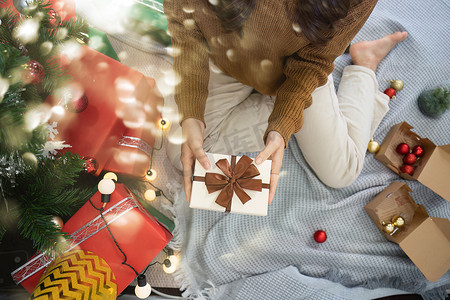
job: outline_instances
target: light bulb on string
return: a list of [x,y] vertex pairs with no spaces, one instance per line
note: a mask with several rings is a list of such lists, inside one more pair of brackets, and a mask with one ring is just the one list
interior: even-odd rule
[[118,180],[118,178],[116,174],[112,172],[108,172],[104,175],[103,179],[111,179],[115,181],[116,183]]
[[174,253],[173,249],[168,248],[167,252],[168,258],[172,265],[177,266],[179,261],[178,257],[174,255]]
[[156,171],[153,169],[149,169],[151,170],[147,170],[145,178],[149,181],[152,181],[156,179],[157,175]]
[[179,261],[178,257],[174,255],[170,255],[168,258],[172,265],[176,267],[177,266]]
[[98,189],[101,194],[101,202],[104,203],[103,207],[105,207],[107,203],[111,202],[110,201],[110,194],[114,192],[115,188],[115,184],[113,180],[111,179],[103,179],[99,182],[98,187]]
[[137,281],[138,283],[135,288],[135,293],[138,298],[143,299],[144,299],[150,296],[151,292],[151,287],[146,280],[146,279],[145,275],[142,274],[138,276]]
[[156,199],[156,197],[161,195],[161,191],[159,190],[156,191],[152,189],[149,189],[145,191],[144,196],[147,201],[152,201]]
[[168,119],[162,118],[161,118],[158,123],[161,130],[162,129],[167,129],[170,125],[170,121]]
[[168,273],[166,274],[170,274],[174,272],[175,272],[176,268],[175,264],[171,264],[173,263],[169,260],[171,259],[165,259],[163,263],[163,268],[164,272]]

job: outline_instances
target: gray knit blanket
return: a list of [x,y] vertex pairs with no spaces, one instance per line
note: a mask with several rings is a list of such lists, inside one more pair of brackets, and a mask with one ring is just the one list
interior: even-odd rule
[[[375,298],[374,294],[369,294],[369,289],[393,288],[412,293],[422,294],[425,299],[445,299],[445,288],[450,288],[450,271],[437,282],[428,282],[398,245],[386,240],[364,210],[364,205],[391,183],[403,180],[375,159],[372,154],[367,153],[362,174],[351,186],[341,189],[332,189],[322,184],[310,169],[293,138],[285,152],[282,172],[276,196],[266,217],[259,217],[220,213],[210,211],[189,209],[181,189],[177,196],[175,210],[179,234],[183,236],[182,261],[177,277],[186,289],[185,295],[194,295],[220,299],[354,299]],[[399,0],[395,1],[381,0],[368,21],[354,41],[371,40],[396,31],[405,30],[409,32],[408,39],[396,47],[380,64],[377,74],[381,89],[388,88],[390,79],[402,79],[406,86],[390,104],[390,110],[375,133],[374,140],[382,142],[392,125],[405,121],[414,126],[414,131],[423,137],[427,137],[437,145],[450,144],[450,111],[438,119],[427,118],[418,110],[417,97],[423,91],[441,84],[450,84],[450,2],[446,0],[423,1]],[[425,206],[430,216],[450,218],[450,204],[418,181],[407,181],[415,201]],[[337,85],[344,67],[351,63],[349,55],[343,55],[336,60],[334,75]],[[323,245],[313,241],[313,233],[319,229],[327,229],[328,239]],[[343,290],[347,287],[364,287],[367,293],[355,293],[355,289],[348,289],[345,295],[338,291],[337,285]],[[327,285],[323,279],[338,283],[334,288],[332,283]]]

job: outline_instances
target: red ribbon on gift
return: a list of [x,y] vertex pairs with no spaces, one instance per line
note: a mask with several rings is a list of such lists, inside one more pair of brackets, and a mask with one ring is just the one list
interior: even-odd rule
[[233,194],[235,193],[243,204],[252,199],[244,190],[245,189],[257,191],[261,192],[262,188],[269,188],[269,184],[263,184],[261,179],[253,179],[253,177],[261,175],[255,165],[252,164],[253,160],[244,154],[236,164],[236,156],[231,156],[231,166],[227,159],[222,159],[216,162],[217,167],[226,175],[208,172],[204,177],[194,176],[194,181],[204,181],[209,194],[221,190],[215,202],[221,206],[226,208],[225,212],[230,212]]

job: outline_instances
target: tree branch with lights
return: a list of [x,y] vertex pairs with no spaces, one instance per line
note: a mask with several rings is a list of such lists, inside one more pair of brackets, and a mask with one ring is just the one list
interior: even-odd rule
[[[56,151],[68,146],[51,140],[57,133],[51,125],[47,124],[39,108],[49,94],[62,87],[69,79],[58,63],[58,56],[64,43],[76,39],[86,40],[88,24],[79,18],[62,21],[57,12],[51,8],[49,1],[29,1],[18,16],[10,9],[0,9],[0,231],[0,241],[10,226],[17,226],[21,231],[22,236],[33,241],[34,247],[45,252],[61,252],[58,246],[65,235],[54,221],[54,216],[71,216],[92,194],[92,190],[85,188],[80,188],[73,186],[79,175],[84,169],[84,160],[79,155],[71,153],[58,154]],[[4,4],[6,0],[0,0],[0,4]]]

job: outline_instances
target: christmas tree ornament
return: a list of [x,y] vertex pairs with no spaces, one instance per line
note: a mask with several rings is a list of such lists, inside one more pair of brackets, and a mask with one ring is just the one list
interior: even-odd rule
[[20,51],[22,55],[27,56],[28,56],[29,52],[27,48],[22,44],[19,42],[18,41],[19,45],[18,48]]
[[413,154],[413,153],[409,153],[405,155],[403,159],[403,162],[408,165],[412,165],[416,163],[417,159],[416,155]]
[[391,85],[389,86],[394,89],[395,89],[396,92],[401,91],[404,87],[404,82],[401,80],[390,80]]
[[434,88],[436,89],[429,90],[422,92],[418,98],[418,105],[421,112],[427,116],[434,118],[437,118],[443,114],[450,109],[450,87],[445,88],[441,87]]
[[92,252],[84,250],[71,250],[54,259],[48,266],[34,290],[30,299],[80,299],[103,300],[114,300],[117,296],[117,284],[115,275],[105,260]]
[[45,26],[52,29],[57,28],[61,23],[61,17],[59,13],[55,10],[51,8],[48,13],[48,19],[45,23]]
[[377,153],[379,151],[380,147],[379,143],[375,141],[372,139],[371,139],[368,144],[367,152],[368,151],[370,153]]
[[138,283],[135,288],[135,294],[137,297],[141,299],[145,299],[150,296],[151,292],[151,287],[146,280],[146,276],[142,274],[137,277],[137,283]]
[[394,224],[390,223],[388,223],[382,222],[383,228],[383,229],[386,233],[391,234],[394,232],[395,228]]
[[414,170],[415,170],[413,166],[406,164],[405,164],[400,167],[400,171],[401,173],[405,173],[411,176],[413,176],[414,172]]
[[408,144],[404,143],[400,143],[396,148],[396,152],[399,154],[404,155],[410,152],[410,148]]
[[86,173],[91,174],[91,175],[96,173],[98,169],[98,164],[95,158],[89,157],[84,157],[84,169]]
[[23,14],[25,8],[28,8],[28,1],[26,0],[13,0],[13,4],[15,9],[20,13]]
[[384,93],[389,96],[390,99],[395,99],[396,97],[396,90],[393,88],[389,88],[385,90]]
[[149,169],[151,170],[147,170],[146,175],[147,176],[145,176],[148,181],[152,181],[156,179],[157,175],[156,171],[153,169]]
[[327,236],[326,232],[322,230],[319,230],[314,233],[314,240],[318,243],[322,243],[326,241],[327,237]]
[[87,97],[84,93],[82,96],[78,98],[68,97],[64,97],[64,105],[66,109],[70,112],[75,113],[80,113],[84,111],[88,106],[88,99]]
[[43,66],[38,62],[34,60],[31,60],[26,63],[24,67],[25,71],[24,71],[22,79],[25,84],[37,84],[41,82],[44,79],[45,75],[45,70]]
[[118,180],[118,178],[116,174],[112,172],[107,172],[103,177],[103,179],[111,179],[115,181],[116,183]]
[[52,216],[52,222],[56,225],[57,225],[61,230],[64,224],[62,218],[58,216]]
[[392,219],[392,221],[393,225],[399,228],[403,227],[405,224],[405,219],[400,216],[394,216]]
[[421,145],[418,145],[414,146],[412,150],[412,154],[416,155],[418,157],[422,157],[424,154],[424,149]]

